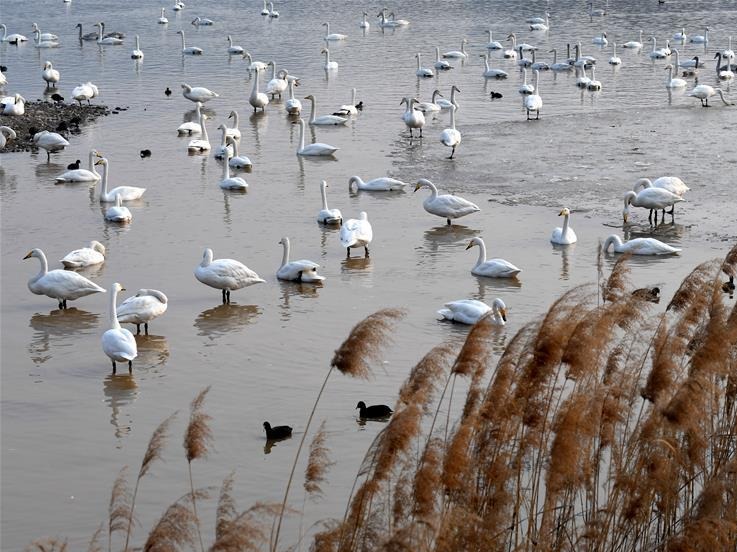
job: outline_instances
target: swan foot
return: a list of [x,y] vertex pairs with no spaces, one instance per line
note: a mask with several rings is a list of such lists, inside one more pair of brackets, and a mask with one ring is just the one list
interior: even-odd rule
[[450,226],[451,224],[451,219],[449,218],[445,219],[447,220],[447,225]]
[[230,302],[230,291],[226,289],[222,289],[222,296],[223,304],[229,304]]
[[368,258],[369,256],[369,250],[367,246],[364,246],[365,254],[365,258]]
[[453,159],[456,146],[453,146],[452,148],[451,155],[447,158],[449,159]]
[[149,332],[148,331],[148,323],[146,323],[148,322],[144,323],[145,333],[147,336]]
[[136,335],[140,335],[140,324],[136,324],[136,326],[137,330]]

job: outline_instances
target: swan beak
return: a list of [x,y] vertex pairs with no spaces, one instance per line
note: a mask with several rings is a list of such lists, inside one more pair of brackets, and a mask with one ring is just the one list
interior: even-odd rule
[[626,223],[627,223],[628,217],[627,213],[623,214],[623,222]]
[[465,249],[467,250],[474,246],[473,242],[469,242],[469,243]]
[[558,216],[563,216],[565,214],[563,210],[562,209]]
[[121,285],[120,290],[121,291],[126,291],[126,288]]
[[418,183],[416,183],[414,190],[414,192],[419,191],[417,190],[421,189],[421,185]]
[[103,164],[102,163],[102,159],[99,159],[99,160],[95,162],[95,166]]
[[32,255],[32,251],[27,254],[27,255],[23,257],[23,260],[25,260],[31,257]]
[[506,309],[500,309],[500,313],[503,321],[507,322],[507,313]]
[[101,158],[105,157],[103,156],[105,155],[101,152],[97,151],[95,153],[96,157]]

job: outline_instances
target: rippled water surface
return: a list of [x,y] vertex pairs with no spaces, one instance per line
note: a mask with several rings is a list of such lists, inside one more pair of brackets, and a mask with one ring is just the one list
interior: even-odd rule
[[[327,421],[328,441],[334,461],[323,501],[309,507],[302,527],[324,517],[340,516],[361,457],[382,424],[356,424],[356,401],[391,404],[409,369],[429,348],[447,339],[460,345],[468,330],[437,321],[435,312],[445,302],[460,298],[503,299],[509,308],[509,324],[497,333],[496,350],[567,288],[596,280],[596,244],[612,232],[622,235],[622,196],[639,176],[679,175],[692,189],[671,222],[652,228],[643,210],[635,210],[625,236],[654,236],[684,250],[678,257],[632,260],[632,277],[636,285],[659,285],[667,298],[696,263],[725,254],[737,236],[735,200],[737,106],[703,109],[683,92],[666,93],[664,61],[650,61],[647,51],[620,50],[621,68],[607,65],[611,50],[593,46],[590,39],[606,30],[610,41],[636,40],[639,29],[663,42],[685,25],[688,34],[710,29],[708,46],[681,45],[683,58],[699,54],[707,61],[699,82],[717,86],[712,57],[737,30],[735,2],[610,2],[607,17],[589,18],[584,2],[550,2],[551,32],[526,32],[525,18],[545,12],[546,2],[405,2],[389,8],[412,23],[406,28],[381,33],[374,17],[381,6],[353,2],[279,2],[279,20],[259,17],[260,1],[191,1],[177,14],[167,6],[168,25],[158,25],[159,3],[0,0],[0,20],[12,31],[30,35],[32,21],[61,37],[62,48],[40,52],[31,45],[0,45],[0,62],[8,67],[6,92],[42,98],[41,64],[48,58],[62,73],[60,92],[68,97],[75,84],[92,79],[100,88],[99,102],[128,109],[90,125],[47,164],[44,152],[0,155],[0,200],[2,204],[2,550],[19,550],[33,537],[64,534],[77,549],[105,517],[109,490],[119,468],[129,464],[135,473],[152,429],[171,412],[179,410],[165,458],[141,484],[136,544],[167,503],[187,491],[186,465],[180,443],[189,401],[204,386],[213,385],[206,405],[217,441],[208,460],[193,465],[197,485],[214,485],[235,468],[239,505],[280,498],[305,421],[334,350],[355,322],[382,306],[409,309],[371,382],[332,378],[316,417]],[[30,294],[25,283],[38,269],[37,260],[20,260],[33,247],[43,248],[51,264],[93,238],[109,250],[105,265],[86,274],[105,288],[118,280],[132,293],[139,288],[163,289],[171,301],[167,314],[151,324],[151,335],[139,338],[134,373],[112,376],[99,339],[108,326],[107,296],[81,298],[63,313],[50,298]],[[278,100],[255,116],[246,101],[252,85],[243,60],[226,54],[228,33],[259,60],[275,62],[301,78],[297,96],[316,95],[321,114],[349,101],[352,86],[366,107],[346,128],[317,129],[315,139],[341,147],[334,161],[296,158],[298,134]],[[510,72],[508,81],[485,83],[481,76],[488,28],[499,41],[515,30],[519,40],[537,44],[544,60],[550,49],[581,39],[585,53],[597,56],[601,93],[580,92],[572,75],[543,74],[539,86],[544,105],[540,122],[526,122],[517,90],[522,78],[515,64],[492,53],[492,63]],[[219,143],[218,126],[233,108],[240,113],[241,149],[254,163],[247,194],[224,193],[218,186],[222,166],[211,156],[189,156],[175,130],[194,105],[180,95],[180,82],[209,87],[222,96],[208,104],[210,141]],[[147,187],[145,197],[130,204],[132,225],[106,225],[96,191],[85,184],[54,186],[53,177],[94,146],[110,159],[110,183]],[[388,174],[413,184],[421,176],[480,205],[481,211],[450,227],[421,208],[426,192],[348,193],[347,180],[353,173],[366,179]],[[460,88],[457,124],[464,137],[453,162],[437,137],[448,124],[447,112],[427,121],[423,139],[410,141],[398,105],[404,95],[428,100],[436,86],[447,96],[452,83]],[[316,224],[322,179],[327,180],[329,203],[351,218],[366,210],[375,230],[370,258],[345,259],[336,231]],[[222,306],[219,292],[197,282],[192,275],[206,246],[217,256],[240,259],[268,282],[233,293],[233,304]],[[484,236],[490,255],[504,257],[523,269],[517,284],[471,276],[477,252],[463,250],[472,236]],[[327,280],[322,287],[278,282],[282,235],[291,237],[293,257],[318,261]],[[416,51],[431,66],[435,48],[457,49],[465,36],[470,59],[448,73],[420,82],[414,77]],[[82,21],[87,33],[98,19],[128,34],[122,47],[77,42],[75,24]],[[568,249],[554,249],[548,240],[562,206],[571,207],[579,242]],[[326,76],[320,51],[325,21],[349,40],[329,47],[339,70]],[[293,425],[296,437],[265,450],[262,421]],[[188,43],[205,49],[203,57],[181,57],[179,29],[185,29]],[[139,34],[145,61],[130,60],[134,34]],[[216,20],[213,27],[194,28],[189,22],[198,15]],[[365,33],[357,27],[364,9],[370,14],[371,29]],[[297,542],[297,521],[288,526],[286,543]],[[292,497],[301,505],[301,486],[295,485]],[[503,92],[503,99],[490,101],[489,91]],[[138,157],[144,147],[153,151],[149,160]],[[737,93],[724,84],[727,97],[737,101]]]

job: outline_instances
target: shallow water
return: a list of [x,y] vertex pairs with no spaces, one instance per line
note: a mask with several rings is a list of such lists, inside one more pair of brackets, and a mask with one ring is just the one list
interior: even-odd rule
[[[692,189],[671,222],[651,228],[643,210],[635,209],[626,236],[654,236],[684,250],[678,257],[632,260],[632,279],[637,286],[658,285],[667,299],[696,263],[725,254],[737,237],[734,184],[736,107],[700,108],[696,99],[664,91],[665,61],[651,62],[646,52],[619,51],[624,65],[614,69],[605,63],[611,54],[590,44],[603,29],[618,43],[636,39],[639,28],[663,41],[686,24],[689,34],[710,26],[709,46],[684,45],[684,58],[699,53],[707,60],[723,48],[737,18],[734,2],[610,3],[610,16],[590,19],[581,3],[551,3],[551,32],[525,33],[524,18],[544,13],[545,2],[531,2],[523,13],[503,2],[438,4],[405,2],[397,16],[411,20],[409,28],[381,33],[375,21],[365,35],[357,27],[365,6],[356,2],[284,3],[278,21],[259,17],[261,2],[190,2],[183,12],[167,10],[168,26],[156,25],[159,6],[131,8],[125,3],[2,0],[0,18],[11,31],[30,35],[31,21],[61,36],[62,48],[40,53],[31,45],[0,45],[0,62],[8,67],[6,92],[41,98],[40,66],[48,58],[61,71],[63,96],[80,81],[94,80],[106,105],[130,108],[89,126],[47,165],[44,153],[0,155],[2,350],[2,550],[19,550],[33,537],[64,534],[77,549],[102,521],[116,470],[127,464],[135,474],[151,432],[172,411],[179,410],[165,458],[141,484],[136,543],[167,505],[187,490],[181,442],[189,401],[204,386],[213,385],[206,404],[217,442],[208,460],[193,465],[197,485],[217,485],[232,468],[237,471],[236,495],[240,505],[280,499],[304,423],[335,348],[356,321],[383,306],[405,307],[408,312],[370,383],[333,376],[315,419],[326,419],[333,460],[324,500],[310,507],[302,525],[340,514],[362,456],[381,424],[356,424],[355,403],[391,403],[410,368],[430,347],[447,340],[460,345],[468,329],[436,321],[435,311],[446,301],[469,297],[488,302],[500,296],[509,307],[509,323],[496,336],[495,350],[567,288],[596,280],[596,244],[611,233],[622,234],[622,196],[639,176],[679,175]],[[169,311],[150,325],[151,336],[139,338],[134,373],[112,376],[98,339],[107,326],[107,296],[76,300],[66,312],[57,311],[54,300],[30,294],[25,283],[38,269],[37,260],[20,261],[33,246],[43,248],[51,264],[95,238],[109,249],[106,264],[86,275],[107,289],[116,280],[131,294],[143,287],[162,289],[170,299]],[[262,61],[274,60],[303,79],[296,95],[316,94],[321,114],[347,102],[354,85],[367,108],[345,128],[316,130],[316,139],[341,147],[334,162],[295,157],[298,134],[278,100],[254,117],[246,100],[251,87],[243,59],[226,56],[227,33]],[[511,72],[508,81],[485,83],[481,76],[488,27],[500,41],[511,31],[546,52],[581,37],[585,52],[598,56],[601,93],[580,92],[569,75],[542,74],[540,88],[544,106],[540,122],[526,122],[516,90],[521,80],[515,64],[493,55],[493,63]],[[219,144],[218,126],[233,108],[241,113],[241,151],[254,162],[247,194],[224,193],[218,186],[222,167],[212,156],[187,156],[185,139],[173,132],[193,106],[180,95],[180,81],[217,90],[221,98],[208,103],[210,141]],[[134,217],[131,226],[106,225],[96,191],[85,184],[54,186],[53,177],[94,146],[110,159],[110,183],[145,186],[145,197],[129,204]],[[348,193],[347,180],[354,173],[366,179],[387,174],[411,183],[421,176],[478,204],[483,210],[450,227],[421,208],[426,192]],[[434,87],[446,94],[454,82],[461,90],[457,123],[464,140],[452,162],[437,136],[449,124],[445,112],[424,126],[424,140],[409,140],[398,101],[408,94],[428,100]],[[375,230],[370,259],[346,259],[335,229],[322,228],[314,221],[320,206],[319,181],[328,181],[328,201],[348,218],[366,210]],[[219,292],[197,282],[192,275],[206,246],[217,256],[240,259],[268,282],[232,293],[233,304],[221,305]],[[463,250],[472,236],[484,236],[490,256],[504,257],[524,269],[517,283],[478,278],[469,273],[478,253]],[[291,237],[293,257],[318,261],[327,280],[322,287],[277,282],[282,235]],[[467,36],[470,61],[437,78],[417,82],[413,54],[422,51],[424,65],[432,64],[434,48],[457,49]],[[123,47],[78,46],[74,25],[81,20],[87,33],[99,18],[128,35]],[[579,243],[564,250],[547,241],[561,206],[570,206]],[[347,43],[330,45],[340,70],[325,77],[320,52],[321,22],[329,17],[332,32],[348,33]],[[262,421],[295,426],[295,437],[265,451]],[[188,43],[206,49],[203,58],[181,57],[178,28],[185,29]],[[128,58],[137,32],[146,58],[139,64]],[[197,29],[188,23],[197,15],[213,18],[217,25]],[[716,84],[712,63],[701,71],[700,83]],[[296,542],[296,521],[287,528],[283,543]],[[301,505],[300,484],[293,486],[293,504]],[[503,92],[503,100],[489,100],[490,90]],[[150,160],[138,158],[144,147],[154,152]]]

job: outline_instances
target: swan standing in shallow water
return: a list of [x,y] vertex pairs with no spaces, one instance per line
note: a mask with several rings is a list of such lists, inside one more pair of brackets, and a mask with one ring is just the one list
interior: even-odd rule
[[62,258],[60,261],[65,268],[83,268],[104,263],[106,251],[104,245],[97,241],[93,240],[88,247],[77,249],[72,251]]
[[418,100],[414,98],[410,98],[404,97],[399,105],[406,104],[406,109],[402,117],[406,125],[409,129],[411,139],[413,136],[413,129],[419,129],[420,137],[422,137],[422,128],[425,124],[425,119],[424,115],[421,111],[417,111],[413,109],[414,104],[418,103]]
[[530,119],[530,111],[536,111],[536,116],[535,120],[539,120],[539,116],[543,103],[541,96],[539,94],[539,70],[534,70],[534,92],[524,98],[524,108],[525,106],[528,122]]
[[603,251],[607,253],[611,244],[615,253],[630,253],[636,255],[664,255],[678,253],[681,249],[670,246],[654,238],[636,238],[623,243],[621,239],[618,235],[610,235],[603,244]]
[[214,288],[222,290],[222,303],[230,303],[230,292],[236,290],[256,284],[266,282],[253,271],[240,262],[232,259],[221,259],[213,260],[213,249],[207,248],[204,252],[202,261],[196,268],[194,273],[197,280],[204,284]]
[[318,212],[317,221],[322,224],[331,225],[335,224],[340,225],[343,219],[341,211],[336,208],[332,209],[328,208],[326,192],[327,185],[326,181],[323,180],[320,185],[322,204],[322,209]]
[[634,191],[628,191],[624,197],[623,221],[627,224],[629,213],[629,205],[646,208],[650,210],[650,215],[648,219],[652,223],[652,214],[655,210],[656,220],[657,225],[657,209],[665,210],[668,207],[673,207],[675,203],[685,201],[683,198],[665,189],[652,187],[644,189],[638,193]]
[[89,152],[88,161],[88,165],[89,169],[79,169],[69,170],[55,178],[55,183],[78,182],[95,182],[100,179],[100,175],[96,172],[94,162],[95,157],[101,157],[100,153],[93,149]]
[[108,181],[109,163],[107,158],[101,158],[94,165],[102,165],[103,169],[102,180],[102,189],[100,195],[100,202],[115,202],[118,195],[122,201],[129,201],[139,199],[145,193],[146,188],[135,187],[131,186],[119,186],[114,188],[108,192]]
[[305,145],[305,124],[304,120],[300,118],[298,123],[300,127],[300,133],[297,155],[306,156],[332,156],[339,148],[333,146],[328,144],[320,143],[314,143]]
[[121,323],[126,323],[135,324],[137,329],[137,334],[140,334],[140,325],[144,324],[145,334],[148,335],[148,322],[162,315],[166,312],[168,305],[168,298],[163,292],[153,289],[139,289],[135,296],[129,297],[117,307],[117,320]]
[[287,281],[308,282],[319,282],[325,280],[325,277],[317,273],[319,264],[306,260],[289,261],[290,251],[290,242],[288,237],[282,237],[279,244],[283,245],[283,254],[282,263],[276,274],[278,279]]
[[573,229],[569,225],[570,209],[565,208],[559,212],[559,216],[565,216],[564,220],[563,227],[556,227],[553,231],[550,240],[553,243],[563,245],[569,245],[574,243],[577,241],[577,237]]
[[362,211],[359,215],[359,219],[349,219],[345,221],[340,230],[340,240],[342,247],[346,249],[348,259],[350,256],[350,249],[363,247],[365,252],[365,257],[369,257],[369,251],[368,246],[371,242],[373,238],[372,226],[368,220],[367,213]]
[[256,67],[254,81],[251,93],[249,97],[249,103],[253,108],[255,113],[259,108],[263,111],[265,111],[265,106],[268,105],[269,101],[268,95],[259,91],[261,69]]
[[103,352],[111,359],[113,367],[113,373],[116,373],[116,362],[128,362],[129,373],[132,371],[132,362],[137,356],[137,346],[134,335],[128,330],[121,327],[117,317],[116,307],[117,295],[120,291],[126,290],[117,282],[111,285],[110,296],[110,328],[103,334],[101,339]]
[[304,99],[311,101],[311,106],[309,122],[310,125],[344,125],[348,122],[347,118],[334,115],[323,115],[319,117],[316,116],[317,106],[317,101],[314,95],[307,95]]
[[43,79],[46,83],[46,87],[48,88],[56,86],[60,79],[60,74],[58,70],[54,69],[50,61],[46,61],[43,67],[42,76]]
[[203,51],[201,48],[192,46],[188,47],[186,45],[184,31],[180,30],[176,33],[181,35],[181,53],[185,55],[202,55]]
[[723,90],[719,88],[714,88],[708,85],[699,85],[694,87],[688,95],[700,99],[702,107],[709,107],[708,102],[709,98],[718,95],[726,106],[734,105],[727,101],[724,96]]
[[[638,179],[633,186],[633,191],[639,193],[644,188],[658,188],[666,190],[682,198],[690,189],[680,178],[671,176],[664,176],[656,179],[655,181],[645,178]],[[668,212],[668,214],[674,215],[674,204]],[[666,212],[663,209],[663,219]]]
[[432,182],[426,179],[419,179],[414,190],[415,192],[422,188],[426,188],[431,190],[431,195],[423,201],[423,207],[429,213],[446,219],[448,225],[451,225],[451,219],[455,219],[480,211],[479,207],[473,203],[463,198],[449,194],[438,195],[438,189]]
[[139,39],[139,35],[135,35],[135,49],[132,51],[131,56],[132,59],[142,60],[144,58],[144,54],[140,48]]
[[464,299],[450,302],[445,304],[443,308],[436,312],[444,319],[470,325],[474,324],[491,312],[490,320],[493,325],[502,326],[506,325],[506,319],[507,315],[506,306],[501,299],[496,298],[493,302],[491,307],[481,301],[470,299]]
[[471,271],[474,275],[487,277],[508,278],[516,277],[522,270],[505,260],[500,258],[486,260],[486,248],[483,239],[479,237],[473,237],[465,249],[467,250],[477,245],[480,249],[477,261]]
[[281,100],[282,94],[287,89],[287,74],[284,70],[277,72],[277,68],[274,61],[271,61],[267,64],[272,66],[272,78],[267,84],[265,92],[266,94],[270,95],[272,100],[274,99],[275,95],[278,95]]
[[99,95],[99,90],[97,86],[92,83],[88,81],[88,82],[79,85],[73,89],[71,94],[73,99],[79,102],[80,107],[83,101],[87,101],[89,106],[91,104],[90,100],[95,97]]
[[59,269],[49,271],[47,258],[41,249],[34,249],[25,256],[24,260],[33,257],[38,258],[42,267],[39,273],[28,281],[28,288],[34,294],[47,296],[58,301],[59,309],[67,309],[67,302],[95,293],[106,292],[101,287],[76,272]]
[[132,220],[132,215],[129,209],[122,205],[122,199],[120,195],[116,195],[114,205],[107,208],[104,217],[108,222],[125,223],[130,223]]
[[441,143],[447,147],[452,148],[449,159],[453,159],[456,147],[461,144],[462,137],[460,131],[456,130],[455,117],[456,108],[453,106],[450,111],[450,128],[446,128],[441,132],[440,139]]
[[355,184],[356,190],[371,191],[402,191],[407,185],[407,183],[388,177],[378,177],[365,182],[358,176],[351,176],[348,182],[349,187],[349,191],[352,191]]
[[47,162],[50,162],[50,153],[63,150],[67,146],[69,146],[69,142],[57,133],[45,131],[34,134],[33,141],[36,146],[45,150],[47,154]]

